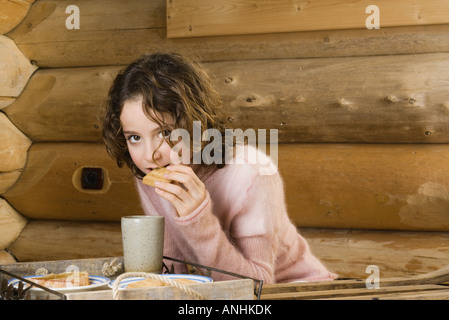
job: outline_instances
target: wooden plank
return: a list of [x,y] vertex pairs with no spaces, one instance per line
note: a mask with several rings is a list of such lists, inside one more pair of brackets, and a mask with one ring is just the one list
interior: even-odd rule
[[106,256],[122,256],[122,243],[120,227],[120,223],[116,222],[91,222],[75,221],[31,220],[22,232],[20,236],[8,249],[20,262],[31,261],[39,261],[94,258]]
[[[387,56],[348,58],[235,61],[206,63],[205,66],[211,75],[223,99],[223,119],[229,128],[277,129],[280,143],[304,142],[387,143],[449,143],[449,92],[445,70],[449,67],[449,53],[409,56]],[[98,67],[62,69],[38,70],[21,96],[4,110],[13,123],[34,141],[102,141],[97,117],[99,108],[119,67]],[[47,123],[59,123],[50,127]]]
[[296,292],[269,294],[262,294],[261,300],[300,300],[340,298],[346,299],[350,299],[353,297],[358,297],[366,295],[372,295],[375,291],[377,296],[381,296],[384,294],[391,294],[393,293],[397,295],[408,294],[419,291],[428,291],[447,290],[447,287],[438,285],[419,285],[415,286],[396,286],[382,287],[378,289],[369,289],[365,288],[357,289],[339,289],[316,291]]
[[[118,221],[121,216],[139,214],[143,213],[134,183],[134,179],[129,168],[118,168],[116,164],[107,154],[103,144],[75,143],[63,143],[57,144],[43,143],[32,145],[28,153],[28,161],[18,182],[3,195],[16,210],[28,218],[37,219],[88,220]],[[102,168],[104,178],[103,187],[99,190],[82,189],[80,171],[86,167]]]
[[26,15],[31,5],[35,0],[0,0],[0,6],[2,10],[0,17],[0,35],[8,32],[18,25],[21,21]]
[[399,293],[395,293],[375,294],[375,290],[372,295],[355,296],[347,297],[327,298],[324,300],[346,300],[350,299],[351,300],[449,300],[449,289],[442,290],[420,291],[416,291],[405,293],[403,292]]
[[82,18],[82,32],[66,29],[65,24],[67,3],[59,1],[39,1],[34,3],[29,13],[21,24],[8,34],[27,57],[43,68],[93,66],[129,64],[137,58],[141,53],[159,51],[174,51],[191,55],[203,61],[246,60],[328,57],[386,55],[449,51],[449,25],[437,25],[383,28],[376,30],[359,29],[292,32],[276,34],[260,34],[171,39],[167,39],[165,22],[166,8],[165,0],[135,1],[110,0],[105,3],[101,1],[75,1],[71,3],[79,6]]
[[[365,22],[371,13],[366,13],[367,7],[373,4],[371,0],[365,0],[354,2],[347,1],[315,0],[304,2],[295,2],[284,0],[261,1],[251,0],[247,1],[225,0],[211,2],[206,0],[168,0],[167,5],[167,38],[246,34],[269,33],[300,31],[339,29],[366,28]],[[415,0],[411,2],[407,0],[398,0],[393,2],[388,0],[379,0],[375,3],[380,9],[380,26],[384,27],[449,23],[447,13],[447,2],[443,0]]]
[[449,209],[449,185],[445,178],[448,149],[446,145],[356,144],[286,144],[279,146],[279,170],[284,177],[288,211],[295,224],[300,227],[411,230],[448,231],[449,226],[449,217],[446,213]]
[[4,199],[0,198],[0,249],[4,249],[6,248],[15,241],[25,227],[28,221],[8,204]]

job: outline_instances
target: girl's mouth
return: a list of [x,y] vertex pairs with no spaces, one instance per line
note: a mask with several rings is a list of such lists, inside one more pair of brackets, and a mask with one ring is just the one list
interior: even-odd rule
[[157,168],[160,168],[169,166],[171,164],[165,164],[167,165],[160,166],[153,168],[148,168],[148,173]]

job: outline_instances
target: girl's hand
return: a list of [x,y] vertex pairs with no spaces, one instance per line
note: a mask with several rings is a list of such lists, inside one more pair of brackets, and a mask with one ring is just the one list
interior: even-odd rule
[[203,183],[194,172],[191,167],[184,165],[171,165],[167,167],[170,172],[165,175],[165,178],[175,181],[176,183],[155,182],[156,187],[155,190],[159,195],[172,203],[176,209],[179,217],[183,217],[193,212],[203,201],[206,194],[206,190]]

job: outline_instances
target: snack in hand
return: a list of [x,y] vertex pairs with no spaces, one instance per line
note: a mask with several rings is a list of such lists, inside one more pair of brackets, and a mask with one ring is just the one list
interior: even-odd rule
[[40,285],[50,288],[67,288],[74,287],[85,286],[89,285],[89,274],[85,270],[80,272],[68,272],[57,274],[52,274],[40,277],[33,278],[29,278],[29,280],[34,282]]
[[154,169],[144,177],[142,182],[145,184],[155,187],[155,182],[158,181],[171,183],[173,181],[164,178],[164,175],[169,172],[165,167],[159,167],[161,168],[156,168]]

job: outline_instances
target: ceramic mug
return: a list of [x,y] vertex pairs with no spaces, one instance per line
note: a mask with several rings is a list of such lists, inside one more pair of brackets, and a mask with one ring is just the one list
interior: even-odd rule
[[153,216],[137,215],[135,216],[125,216],[121,218],[121,224],[125,272],[138,272],[161,273],[162,269],[162,265],[164,241],[164,230],[165,222],[164,217],[158,216]]

